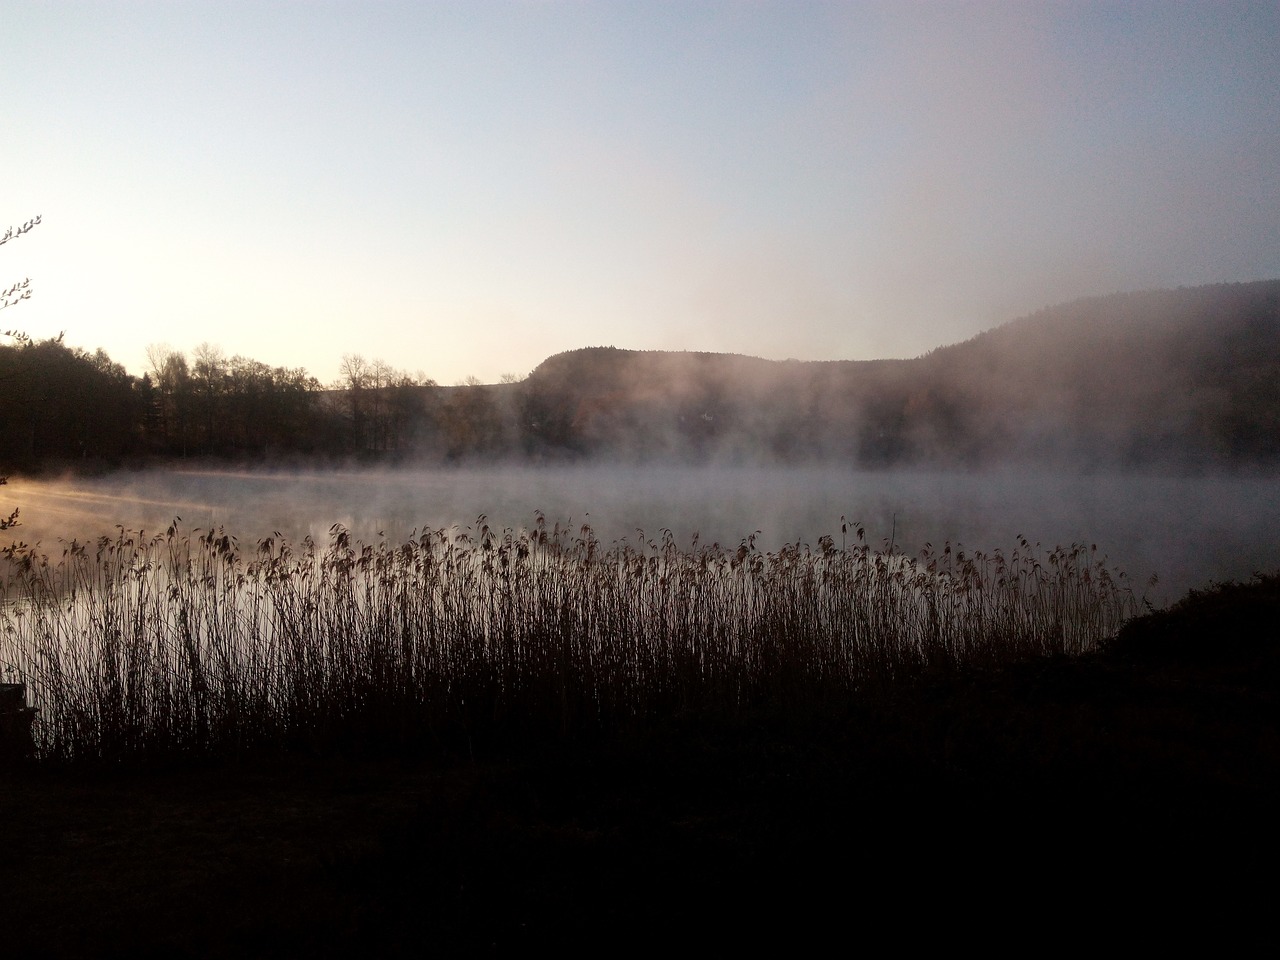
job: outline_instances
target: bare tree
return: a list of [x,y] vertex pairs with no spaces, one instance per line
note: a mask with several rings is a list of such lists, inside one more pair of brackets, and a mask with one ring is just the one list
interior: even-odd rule
[[164,448],[170,451],[178,450],[184,458],[187,454],[187,446],[192,383],[189,366],[185,355],[165,343],[148,345],[146,354],[156,390],[160,432]]
[[[6,530],[18,525],[19,510],[15,508],[7,517],[0,513],[0,530]],[[12,330],[0,332],[0,336],[11,338],[21,345],[25,346],[31,342],[30,337],[21,331]],[[8,483],[8,477],[0,475],[0,486]]]
[[342,356],[339,370],[340,378],[335,387],[344,392],[348,410],[347,417],[350,429],[348,442],[351,450],[358,452],[365,448],[366,394],[369,386],[370,374],[368,364],[362,355],[347,353]]
[[[31,297],[30,277],[13,284],[0,294],[0,311]],[[10,227],[0,239],[0,246],[27,233],[41,222],[41,217],[37,216],[16,228]],[[18,524],[19,511],[15,509],[6,517],[0,513],[0,530],[8,529]],[[31,343],[29,336],[23,332],[15,330],[2,331],[1,336],[8,337],[23,345]],[[0,485],[7,483],[7,477],[0,476]]]
[[369,384],[372,389],[371,419],[372,423],[372,447],[374,451],[385,451],[391,447],[390,428],[390,414],[387,394],[395,379],[396,371],[386,362],[380,359],[375,359],[368,368],[368,376]]
[[204,445],[205,452],[212,452],[218,447],[219,421],[217,414],[224,388],[227,370],[227,361],[222,347],[202,341],[192,352],[193,363],[191,371],[197,394],[201,401],[203,415]]
[[[0,310],[16,305],[23,300],[31,298],[31,281],[29,277],[15,283],[0,293]],[[27,233],[41,222],[41,217],[37,216],[16,228],[10,226],[0,240],[0,246]],[[21,341],[26,340],[25,335],[12,331],[6,331],[4,335],[12,337]]]

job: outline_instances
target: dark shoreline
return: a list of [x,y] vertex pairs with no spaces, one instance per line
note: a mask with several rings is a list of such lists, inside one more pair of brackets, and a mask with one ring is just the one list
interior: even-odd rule
[[843,944],[886,933],[902,943],[933,939],[1057,943],[1120,933],[1149,943],[1212,935],[1219,945],[1271,929],[1280,784],[1280,576],[1194,593],[1172,609],[1135,621],[1106,651],[927,678],[846,700],[729,718],[685,716],[607,741],[550,743],[452,758],[288,757],[154,771],[12,769],[0,777],[0,891],[6,946],[54,956],[140,956],[509,954],[547,945],[574,953],[631,952],[671,945],[716,956],[774,944],[817,947],[830,934]]

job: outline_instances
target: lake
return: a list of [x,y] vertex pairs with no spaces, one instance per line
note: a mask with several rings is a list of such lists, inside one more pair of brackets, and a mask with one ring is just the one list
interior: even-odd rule
[[293,472],[199,469],[124,471],[93,478],[12,481],[0,491],[0,506],[21,509],[21,526],[0,536],[40,544],[51,556],[61,551],[59,540],[114,534],[116,527],[160,533],[178,516],[183,530],[222,525],[244,545],[277,532],[290,539],[327,539],[331,525],[340,522],[357,538],[403,540],[422,528],[472,527],[482,513],[493,527],[527,528],[540,509],[551,523],[589,524],[604,543],[670,528],[678,543],[689,544],[696,532],[703,543],[735,544],[755,531],[764,550],[797,541],[815,544],[824,533],[841,541],[841,516],[863,523],[869,542],[915,554],[927,543],[960,542],[970,549],[1013,549],[1020,534],[1047,547],[1090,542],[1128,575],[1136,590],[1160,606],[1194,586],[1280,569],[1280,487],[1275,476],[1198,477],[1111,473],[1070,475],[1022,471],[857,470],[838,466],[721,468],[595,466],[362,469]]

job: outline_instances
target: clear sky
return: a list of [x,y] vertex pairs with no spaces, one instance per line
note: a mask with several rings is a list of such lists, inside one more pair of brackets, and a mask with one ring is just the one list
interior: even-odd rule
[[273,365],[302,366],[329,383],[347,352],[446,382],[527,372],[551,353],[588,345],[737,352],[772,358],[843,359],[913,356],[1053,303],[1113,291],[1280,277],[1280,4],[1273,2],[658,2],[43,2],[0,0],[4,84],[0,96],[0,231],[41,214],[37,229],[0,247],[0,288],[30,275],[33,298],[0,314],[0,325],[106,352],[141,375],[148,343],[188,350],[205,341]]

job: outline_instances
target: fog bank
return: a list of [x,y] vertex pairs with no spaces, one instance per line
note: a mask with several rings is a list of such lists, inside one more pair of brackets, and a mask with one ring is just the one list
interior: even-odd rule
[[584,466],[285,473],[159,470],[55,481],[13,480],[3,491],[5,502],[21,509],[21,526],[5,533],[8,539],[40,544],[52,557],[61,552],[60,540],[114,535],[118,528],[160,533],[177,517],[183,531],[222,525],[244,545],[277,532],[294,541],[310,536],[324,543],[333,524],[343,524],[358,538],[402,540],[425,528],[469,527],[483,513],[492,527],[526,528],[540,510],[552,524],[589,525],[603,543],[671,530],[679,544],[718,542],[733,545],[759,530],[758,545],[767,550],[788,542],[815,543],[824,534],[840,542],[841,516],[864,525],[870,543],[916,554],[926,543],[960,542],[970,549],[1013,549],[1020,534],[1047,548],[1077,542],[1093,544],[1128,575],[1138,592],[1161,604],[1212,580],[1248,578],[1254,571],[1280,569],[1280,515],[1273,477],[1199,477],[1128,474],[1061,475],[1044,472],[857,471],[835,466],[736,469]]

